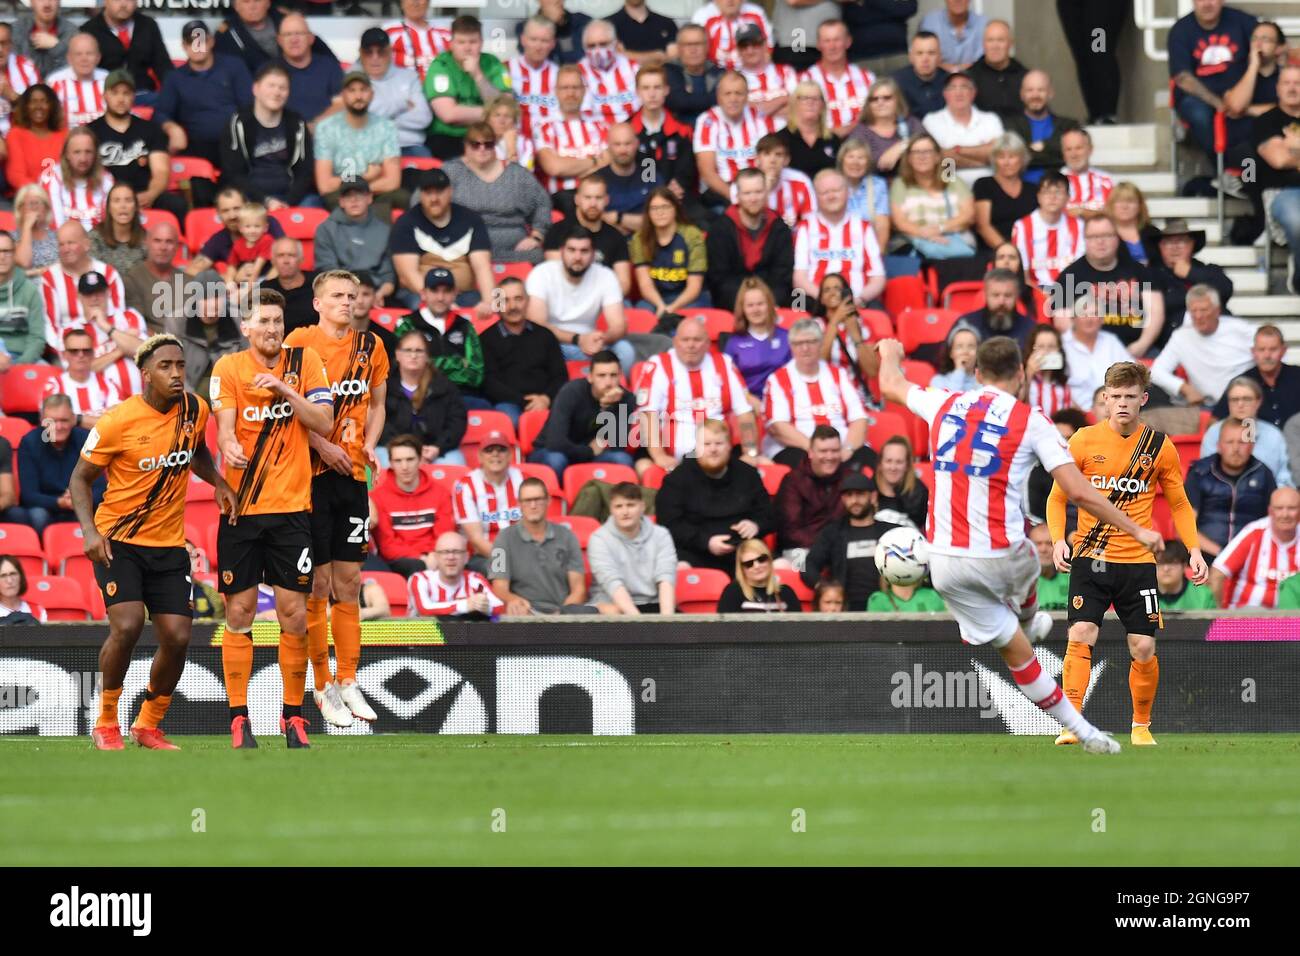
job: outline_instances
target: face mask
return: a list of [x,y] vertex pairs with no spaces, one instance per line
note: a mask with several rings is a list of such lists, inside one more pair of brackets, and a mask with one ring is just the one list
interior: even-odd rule
[[615,63],[616,54],[612,49],[606,48],[592,49],[588,54],[589,60],[594,68],[602,71],[610,69]]

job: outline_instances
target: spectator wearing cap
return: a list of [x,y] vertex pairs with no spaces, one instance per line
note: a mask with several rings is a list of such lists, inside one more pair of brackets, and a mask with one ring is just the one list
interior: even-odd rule
[[1150,267],[1164,300],[1165,325],[1156,343],[1161,348],[1175,329],[1182,325],[1186,309],[1186,293],[1195,285],[1203,284],[1215,288],[1225,309],[1234,291],[1234,284],[1221,266],[1200,261],[1194,256],[1206,246],[1206,231],[1190,229],[1185,219],[1170,219],[1163,230],[1157,230],[1155,236],[1147,243]]
[[376,26],[363,31],[360,43],[359,64],[371,81],[373,96],[369,109],[371,115],[391,120],[397,127],[401,156],[428,157],[432,155],[424,141],[432,120],[432,111],[424,95],[420,78],[415,70],[399,67],[394,63],[390,37],[386,31]]
[[371,114],[370,108],[374,95],[371,79],[364,70],[352,70],[344,77],[342,93],[343,110],[320,121],[315,128],[314,150],[316,187],[328,208],[336,208],[340,197],[339,192],[344,179],[357,179],[366,182],[377,206],[376,215],[390,220],[392,208],[405,209],[409,200],[409,192],[401,187],[400,150],[396,125],[391,120]]
[[155,105],[153,119],[161,124],[168,136],[170,153],[203,157],[218,167],[221,163],[221,142],[228,129],[232,116],[252,104],[252,78],[242,60],[213,52],[213,34],[202,20],[190,20],[181,29],[182,46],[187,62],[167,74]]
[[318,271],[345,269],[354,273],[365,271],[371,273],[375,282],[375,304],[381,308],[394,291],[396,283],[392,260],[388,247],[391,228],[387,206],[380,215],[368,183],[363,178],[340,180],[337,197],[337,206],[326,220],[317,227],[314,244],[315,264]]
[[982,110],[1001,116],[1021,112],[1021,83],[1029,70],[1010,54],[1014,44],[1011,27],[1005,20],[995,19],[989,21],[984,30],[984,53],[967,70],[977,87],[976,104]]
[[947,72],[964,71],[984,54],[984,37],[988,19],[985,15],[970,10],[970,0],[945,0],[944,9],[930,11],[920,20],[919,30],[933,33],[939,38],[941,50],[941,66]]
[[[182,341],[186,364],[185,374],[187,386],[196,393],[206,395],[212,368],[221,356],[239,351],[246,346],[238,321],[227,306],[227,291],[222,277],[214,270],[206,270],[184,284],[186,308],[166,311],[163,331],[176,337]],[[151,229],[151,250],[153,242]]]
[[876,519],[878,503],[877,488],[874,479],[856,471],[850,471],[839,484],[840,514],[825,524],[817,534],[807,555],[801,575],[806,586],[813,587],[825,579],[841,582],[845,588],[845,604],[847,608],[864,609],[870,596],[880,589],[880,575],[875,563],[876,545],[883,535],[900,526]]
[[82,275],[77,281],[78,320],[53,329],[47,325],[48,344],[57,351],[68,328],[84,328],[93,338],[95,370],[103,370],[123,400],[142,391],[142,381],[134,359],[137,350],[149,333],[142,313],[120,306],[120,286],[113,290],[114,296],[110,302],[110,284],[102,273],[92,270]]
[[[120,69],[110,72],[105,81],[105,113],[88,125],[95,135],[101,162],[116,182],[131,185],[141,207],[164,209],[183,223],[189,206],[181,192],[168,191],[171,171],[167,135],[156,121],[133,115],[132,110],[137,91],[136,81],[128,70]],[[212,197],[200,197],[209,203]]]
[[78,27],[67,17],[61,15],[59,0],[33,0],[30,11],[18,12],[12,25],[13,52],[27,58],[36,68],[40,76],[46,77],[66,65],[68,44],[78,31]]
[[527,478],[519,486],[519,504],[521,519],[501,532],[492,545],[489,578],[496,595],[505,602],[507,615],[516,616],[535,614],[594,614],[599,612],[587,603],[586,569],[578,539],[568,527],[551,523],[546,518],[551,496],[540,478]]
[[307,123],[301,115],[286,106],[290,89],[290,76],[281,64],[269,63],[261,68],[253,84],[253,103],[231,117],[221,143],[222,185],[233,185],[240,189],[246,199],[265,204],[269,210],[293,206],[319,206],[323,203],[314,192],[312,137]]
[[645,516],[646,507],[640,486],[633,482],[620,482],[610,491],[610,516],[589,540],[587,553],[595,585],[591,600],[603,614],[641,615],[674,613],[677,554],[670,532]]
[[414,308],[414,300],[422,291],[428,270],[437,266],[451,271],[462,305],[473,305],[479,317],[486,319],[492,316],[491,296],[493,287],[491,240],[482,216],[453,201],[452,183],[444,170],[437,168],[424,171],[418,181],[419,203],[406,211],[394,224],[390,239],[390,249],[400,290],[413,294],[398,297]]
[[451,47],[433,60],[425,76],[424,91],[434,115],[429,131],[428,144],[435,157],[450,159],[463,154],[463,140],[470,125],[486,120],[486,104],[510,88],[510,75],[504,64],[493,54],[483,52],[482,28],[479,20],[471,15],[462,15],[453,20]]
[[481,337],[485,367],[483,393],[494,409],[508,415],[516,427],[523,411],[546,411],[552,408],[558,394],[568,381],[567,367],[555,335],[527,320],[528,295],[522,280],[509,276],[499,284],[495,296],[500,312],[499,320],[485,329]]
[[951,73],[944,83],[944,109],[927,114],[922,122],[923,127],[936,141],[942,149],[942,158],[955,161],[958,176],[969,186],[977,179],[992,174],[990,163],[995,142],[1004,132],[1002,121],[996,115],[974,107],[976,86],[968,73]]
[[498,156],[496,131],[486,122],[470,124],[464,140],[465,156],[445,163],[443,169],[451,183],[459,204],[481,216],[489,234],[493,261],[501,262],[542,262],[544,237],[551,224],[552,201],[533,174],[517,163],[507,163]]
[[[40,416],[43,427],[27,432],[18,445],[18,469],[20,492],[20,505],[26,521],[40,536],[49,524],[72,522],[78,520],[67,488],[89,431],[76,425],[76,418],[69,396],[60,394],[46,396],[42,402]],[[106,486],[106,477],[102,475],[92,486],[94,506],[98,507]]]
[[138,103],[142,105],[151,105],[167,74],[174,68],[157,23],[153,18],[138,11],[138,0],[105,0],[101,10],[82,25],[81,30],[96,38],[101,55],[100,66],[108,71],[124,70],[133,78]]
[[802,570],[809,550],[823,527],[843,514],[840,490],[843,482],[853,469],[848,466],[841,452],[840,434],[830,425],[818,425],[814,429],[809,441],[808,453],[781,481],[774,499],[778,528],[778,551],[797,569]]
[[410,331],[418,331],[426,338],[432,363],[459,389],[466,408],[489,409],[491,405],[482,395],[484,361],[482,345],[478,335],[469,319],[452,311],[455,298],[455,281],[450,271],[436,266],[426,273],[420,308],[403,317],[397,325],[396,336],[400,338]]
[[605,349],[593,355],[585,377],[569,381],[558,390],[545,426],[527,460],[549,466],[561,480],[568,465],[595,462],[633,466],[633,457],[629,444],[637,404],[633,394],[622,387],[618,356]]
[[328,46],[322,51],[315,48],[316,38],[309,28],[306,17],[298,13],[287,13],[280,21],[277,28],[277,42],[281,54],[275,61],[285,68],[290,80],[289,107],[305,119],[312,130],[321,119],[342,109],[340,97],[343,73],[340,63]]

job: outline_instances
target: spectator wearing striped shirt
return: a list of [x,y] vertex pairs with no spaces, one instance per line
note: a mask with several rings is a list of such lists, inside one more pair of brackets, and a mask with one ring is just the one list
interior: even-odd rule
[[0,23],[0,163],[6,158],[7,153],[3,138],[9,133],[11,112],[20,95],[30,86],[41,81],[31,60],[13,51],[13,29],[10,23]]
[[520,112],[520,127],[522,135],[533,138],[535,128],[559,115],[560,108],[556,92],[559,64],[550,58],[556,44],[556,29],[554,23],[542,16],[533,16],[524,21],[518,44],[522,52],[508,61],[512,92],[518,101]]
[[818,296],[822,280],[830,273],[838,273],[848,280],[855,302],[859,307],[872,308],[884,291],[886,276],[880,247],[869,222],[848,214],[848,185],[844,176],[831,168],[818,173],[814,181],[816,209],[803,218],[795,232],[794,285],[813,297]]
[[438,537],[434,552],[434,568],[418,572],[408,579],[409,617],[429,616],[483,620],[496,615],[506,605],[484,577],[466,567],[468,556],[466,539],[457,532],[448,531]]
[[584,58],[578,63],[587,86],[587,90],[582,109],[583,117],[611,124],[625,122],[631,118],[641,106],[635,89],[636,69],[627,57],[618,52],[614,26],[605,20],[593,20],[583,31]]
[[778,127],[785,126],[789,98],[798,83],[798,77],[794,69],[787,65],[773,63],[771,50],[762,29],[755,23],[745,23],[736,33],[738,56],[737,70],[745,77],[748,84],[748,103],[760,116],[771,117]]
[[1210,585],[1221,608],[1277,608],[1280,586],[1300,570],[1300,539],[1297,535],[1297,524],[1300,519],[1300,493],[1291,488],[1278,488],[1270,496],[1267,515],[1246,525],[1219,554],[1212,565]]
[[64,326],[78,322],[85,318],[78,299],[77,288],[79,279],[88,273],[97,272],[107,281],[109,292],[109,309],[118,310],[124,307],[124,286],[121,278],[113,267],[91,257],[89,236],[79,222],[65,222],[58,230],[59,260],[44,272],[41,279],[47,326],[47,340],[56,350],[60,343],[59,334]]
[[822,57],[801,76],[801,80],[809,80],[821,87],[827,107],[828,124],[837,136],[845,137],[856,124],[867,102],[869,91],[876,78],[872,72],[849,62],[848,55],[851,39],[848,29],[842,21],[832,19],[821,23],[817,28],[816,46]]
[[1077,127],[1063,132],[1060,139],[1061,152],[1064,164],[1061,170],[1066,176],[1070,186],[1070,196],[1067,208],[1067,213],[1086,219],[1104,214],[1105,205],[1115,184],[1112,176],[1091,166],[1093,147],[1091,136],[1085,128]]
[[400,6],[403,16],[403,20],[386,23],[382,28],[390,38],[393,62],[398,67],[415,71],[422,83],[429,65],[439,54],[451,48],[451,30],[445,27],[436,26],[428,21],[430,0],[400,0]]
[[91,428],[108,408],[124,400],[128,395],[122,393],[115,378],[111,377],[106,370],[94,370],[94,342],[90,333],[83,327],[70,327],[63,334],[62,357],[66,370],[56,377],[47,381],[46,394],[61,394],[69,397],[78,427]]
[[540,117],[534,116],[533,135],[536,147],[536,165],[543,184],[561,210],[566,209],[579,180],[599,170],[610,162],[607,150],[608,124],[600,120],[584,118],[582,108],[586,87],[584,74],[576,64],[559,68],[555,80],[555,91],[559,115],[538,125]]
[[748,83],[739,72],[730,71],[719,80],[717,87],[717,105],[705,112],[696,123],[693,143],[703,202],[712,209],[721,209],[727,205],[731,184],[741,170],[755,166],[758,140],[776,129],[775,120],[761,116],[748,105]]
[[453,491],[453,513],[458,530],[466,537],[473,551],[471,558],[487,559],[491,554],[492,542],[498,534],[521,520],[520,501],[521,485],[524,480],[522,473],[511,465],[515,444],[510,436],[498,431],[492,431],[485,436],[479,451],[479,466],[456,482]]
[[41,184],[50,196],[52,219],[57,227],[71,221],[79,222],[88,231],[104,218],[107,195],[114,182],[112,175],[105,170],[99,155],[94,134],[87,128],[79,127],[72,129],[65,140],[59,163],[48,168],[42,177]]
[[1042,288],[1051,287],[1062,271],[1085,254],[1083,222],[1065,212],[1069,194],[1068,181],[1059,173],[1049,169],[1042,175],[1037,188],[1037,209],[1017,221],[1011,229],[1011,241],[1020,252],[1028,280]]
[[68,48],[68,65],[46,76],[45,81],[54,90],[62,104],[69,129],[87,125],[105,112],[105,82],[109,72],[99,67],[100,51],[95,37],[87,33],[79,33],[70,40]]

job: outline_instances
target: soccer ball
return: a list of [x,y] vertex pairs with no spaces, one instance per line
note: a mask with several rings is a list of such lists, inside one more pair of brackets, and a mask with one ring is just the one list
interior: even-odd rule
[[924,536],[914,528],[900,527],[889,531],[878,541],[875,554],[875,564],[882,577],[892,584],[907,586],[921,582],[928,575],[929,566],[928,545]]

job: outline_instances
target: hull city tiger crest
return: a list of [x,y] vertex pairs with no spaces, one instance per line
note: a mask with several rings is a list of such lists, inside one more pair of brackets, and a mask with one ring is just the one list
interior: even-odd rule
[[1077,610],[1082,608],[1084,601],[1083,597],[1081,595],[1077,595],[1072,599],[1073,607]]
[[105,591],[107,596],[111,598],[117,594],[118,587],[116,582],[111,581],[106,584]]

